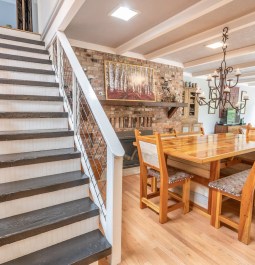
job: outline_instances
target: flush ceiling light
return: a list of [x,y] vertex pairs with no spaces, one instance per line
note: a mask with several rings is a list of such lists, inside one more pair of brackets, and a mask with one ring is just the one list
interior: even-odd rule
[[221,42],[218,42],[211,44],[205,46],[212,49],[215,49],[223,46],[223,43]]
[[119,7],[119,8],[112,12],[111,15],[111,16],[116,17],[125,21],[127,21],[134,17],[134,16],[138,14],[138,12],[130,9],[126,7]]

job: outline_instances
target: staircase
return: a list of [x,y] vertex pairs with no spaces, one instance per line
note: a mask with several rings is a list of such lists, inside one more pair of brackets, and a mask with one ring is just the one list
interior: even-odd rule
[[0,28],[0,264],[16,265],[46,265],[90,264],[111,254],[111,247],[99,229],[99,210],[89,197],[88,177],[81,170],[81,154],[75,149],[73,132],[68,129],[68,115],[63,108],[63,99],[59,94],[59,90],[48,54],[39,35],[18,31]]

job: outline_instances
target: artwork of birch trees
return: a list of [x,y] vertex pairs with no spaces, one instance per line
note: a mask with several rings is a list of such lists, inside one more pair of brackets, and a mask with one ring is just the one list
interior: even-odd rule
[[106,89],[107,99],[139,100],[155,101],[155,96],[153,88],[153,70],[152,68],[113,62],[109,61],[105,61],[105,85]]

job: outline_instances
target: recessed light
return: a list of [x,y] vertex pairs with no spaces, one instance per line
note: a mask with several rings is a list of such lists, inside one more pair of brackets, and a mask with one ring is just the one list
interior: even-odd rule
[[130,9],[126,7],[119,7],[118,9],[114,10],[111,14],[111,16],[121,19],[125,21],[128,21],[129,20],[138,14],[138,12]]
[[206,45],[206,47],[214,49],[218,48],[223,46],[223,43],[221,42],[217,42],[212,44]]

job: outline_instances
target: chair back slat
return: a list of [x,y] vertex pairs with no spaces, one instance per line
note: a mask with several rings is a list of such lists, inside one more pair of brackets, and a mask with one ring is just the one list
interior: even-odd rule
[[154,144],[140,140],[139,143],[141,151],[142,158],[144,163],[146,163],[149,167],[150,165],[153,166],[155,168],[159,169],[159,162],[158,157],[157,148],[156,144]]
[[250,137],[254,138],[255,136],[255,127],[251,127],[253,126],[249,123],[246,128],[246,137],[248,138],[252,138]]

